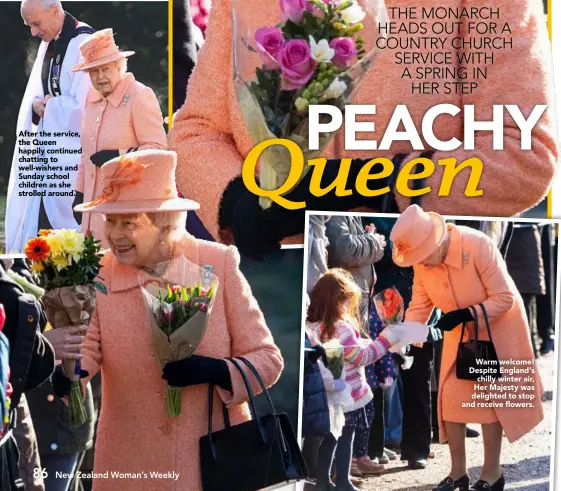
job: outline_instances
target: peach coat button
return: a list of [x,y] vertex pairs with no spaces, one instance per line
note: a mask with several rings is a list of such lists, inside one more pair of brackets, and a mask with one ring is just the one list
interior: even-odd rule
[[162,427],[162,433],[165,435],[170,435],[172,431],[172,427],[170,423],[165,423]]

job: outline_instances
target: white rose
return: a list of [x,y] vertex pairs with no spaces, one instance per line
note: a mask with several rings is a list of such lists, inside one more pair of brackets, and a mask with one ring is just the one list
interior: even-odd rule
[[335,78],[331,83],[328,88],[324,91],[322,95],[322,99],[326,100],[331,99],[335,99],[341,96],[345,92],[347,88],[347,84],[339,79],[340,78]]
[[326,39],[322,39],[317,43],[311,35],[309,39],[311,51],[311,57],[319,63],[329,63],[335,55],[335,50],[329,47],[329,43]]
[[341,11],[342,20],[346,23],[350,25],[355,24],[361,22],[365,18],[366,14],[359,4],[355,2],[351,6]]

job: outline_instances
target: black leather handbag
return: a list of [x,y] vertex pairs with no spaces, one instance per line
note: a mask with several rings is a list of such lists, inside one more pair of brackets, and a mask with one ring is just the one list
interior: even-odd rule
[[472,380],[476,381],[482,377],[491,377],[495,380],[501,377],[499,360],[493,342],[489,322],[486,310],[483,304],[479,304],[482,310],[489,338],[489,341],[485,341],[479,340],[479,323],[476,309],[472,306],[469,307],[473,314],[475,325],[475,337],[466,342],[462,342],[467,323],[463,323],[461,337],[459,342],[456,363],[456,375],[458,379],[468,380]]
[[[204,491],[254,491],[264,489],[274,489],[306,478],[308,473],[302,454],[287,414],[277,414],[268,392],[258,372],[246,358],[230,359],[241,374],[249,396],[249,403],[253,419],[231,427],[227,407],[222,403],[225,429],[212,433],[212,421],[214,386],[209,386],[209,418],[208,435],[201,437],[199,442],[202,485]],[[239,361],[245,363],[257,380],[272,410],[271,414],[260,416],[256,408],[254,395],[247,376],[240,366]]]

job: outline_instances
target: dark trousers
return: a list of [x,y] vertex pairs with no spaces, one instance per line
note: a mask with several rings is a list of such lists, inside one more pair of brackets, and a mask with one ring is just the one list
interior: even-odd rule
[[333,459],[335,456],[336,484],[340,487],[350,487],[350,473],[355,427],[343,426],[342,434],[338,440],[330,433],[324,437],[318,451],[318,461],[317,484],[326,484],[330,482],[331,469],[333,464]]
[[536,294],[521,294],[524,304],[529,326],[529,332],[532,344],[533,351],[535,356],[537,356],[538,350],[538,344],[537,337],[538,339],[537,316],[537,309]]
[[41,197],[39,214],[38,221],[38,230],[45,229],[52,229],[52,227],[49,220],[44,207],[44,203],[42,198]]
[[384,451],[385,439],[384,401],[384,390],[379,387],[373,390],[374,396],[374,419],[370,431],[368,450],[369,458],[381,458]]
[[401,370],[401,374],[403,386],[403,416],[401,450],[401,460],[427,459],[430,453],[431,431],[431,392],[430,383],[434,351],[432,343],[426,343],[420,348],[412,346],[409,354],[414,357],[414,361],[409,370]]
[[323,438],[320,437],[306,437],[304,439],[302,451],[304,459],[306,463],[308,470],[309,477],[315,479],[317,476],[317,469],[318,451]]
[[440,377],[440,371],[443,343],[442,339],[433,343],[434,351],[433,367],[436,384],[432,388],[431,396],[432,428],[432,432],[433,440],[438,441],[439,439],[438,407],[438,388]]

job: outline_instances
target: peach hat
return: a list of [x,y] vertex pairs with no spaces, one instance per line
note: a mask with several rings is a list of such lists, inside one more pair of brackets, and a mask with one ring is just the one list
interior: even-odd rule
[[76,65],[72,67],[72,72],[88,70],[94,67],[103,65],[135,54],[135,51],[119,51],[118,47],[115,43],[112,28],[107,28],[94,33],[79,46],[84,62]]
[[78,212],[88,212],[108,214],[118,214],[152,212],[183,211],[200,209],[199,203],[179,197],[175,179],[177,154],[172,151],[148,149],[129,153],[113,159],[104,164],[101,168],[101,177],[103,185],[103,191],[101,195],[92,201],[78,205],[73,209]]
[[390,234],[390,239],[393,243],[393,260],[395,264],[401,267],[407,267],[419,263],[430,256],[441,244],[445,236],[446,226],[444,218],[439,214],[432,212],[425,212],[417,205],[410,205],[398,218]]

